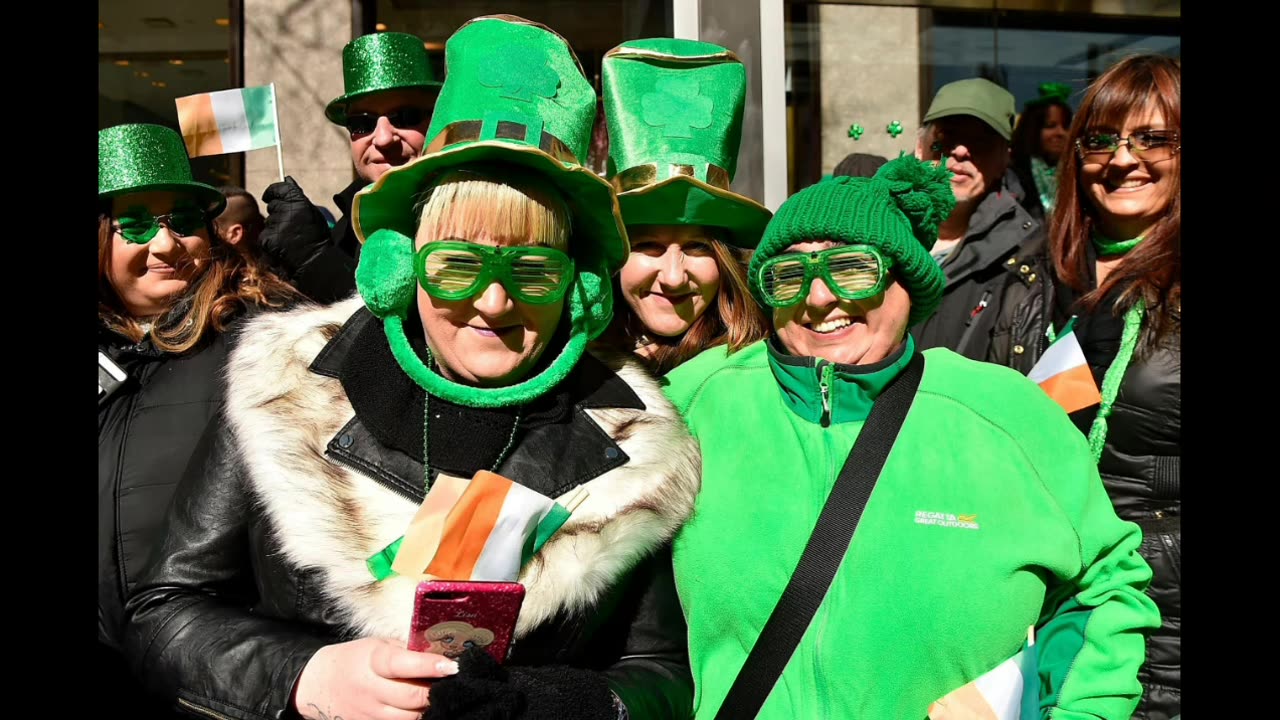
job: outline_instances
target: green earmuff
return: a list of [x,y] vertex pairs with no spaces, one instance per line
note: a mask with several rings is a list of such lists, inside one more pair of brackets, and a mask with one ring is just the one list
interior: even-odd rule
[[370,312],[382,319],[394,316],[404,316],[413,302],[416,294],[417,283],[413,268],[413,240],[403,234],[391,229],[381,229],[369,236],[362,249],[355,275],[357,288]]

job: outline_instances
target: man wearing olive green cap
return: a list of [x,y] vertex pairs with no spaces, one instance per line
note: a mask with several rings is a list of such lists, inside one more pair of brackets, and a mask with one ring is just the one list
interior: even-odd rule
[[326,105],[325,116],[349,135],[353,163],[358,177],[332,199],[342,215],[332,229],[292,177],[269,186],[262,196],[269,213],[261,239],[263,250],[300,290],[318,302],[328,303],[350,295],[355,290],[354,271],[360,248],[349,218],[354,195],[392,168],[400,166],[421,155],[441,83],[435,79],[422,40],[412,34],[384,32],[358,37],[343,49],[344,93]]
[[1008,179],[1010,141],[1015,120],[1015,101],[1012,93],[984,78],[969,78],[944,85],[936,94],[922,122],[916,149],[916,157],[941,163],[954,174],[950,183],[957,205],[940,227],[937,240],[930,252],[945,274],[946,284],[941,304],[932,317],[910,329],[919,348],[945,347],[972,359],[986,360],[1000,298],[997,291],[1011,272],[1025,285],[1042,280],[1022,271],[1026,249],[1044,243],[1043,227],[1022,207]]

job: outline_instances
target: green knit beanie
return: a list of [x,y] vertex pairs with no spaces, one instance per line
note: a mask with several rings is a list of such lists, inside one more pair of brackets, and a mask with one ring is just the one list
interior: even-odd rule
[[757,273],[764,262],[796,243],[830,241],[874,246],[894,261],[891,272],[911,297],[910,325],[914,325],[928,318],[938,308],[945,286],[945,275],[929,252],[936,241],[939,227],[952,211],[956,202],[950,186],[951,173],[943,167],[904,154],[882,166],[872,178],[843,176],[828,178],[793,195],[783,203],[769,223],[749,266],[750,288],[764,308]]

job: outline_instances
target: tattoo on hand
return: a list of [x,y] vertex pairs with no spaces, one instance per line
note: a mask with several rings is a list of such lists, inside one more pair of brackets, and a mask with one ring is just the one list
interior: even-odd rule
[[330,715],[321,710],[316,704],[310,702],[309,707],[314,709],[318,716],[318,720],[342,720],[341,716],[335,715]]

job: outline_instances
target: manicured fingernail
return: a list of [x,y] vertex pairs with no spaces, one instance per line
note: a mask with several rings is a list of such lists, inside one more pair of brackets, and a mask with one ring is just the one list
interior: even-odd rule
[[459,670],[457,662],[452,660],[442,660],[437,663],[435,667],[438,672],[444,675],[451,675],[456,674]]

